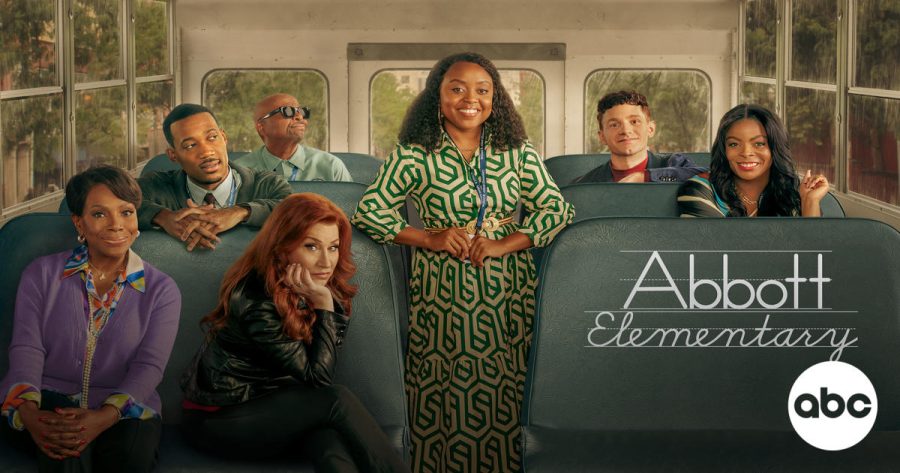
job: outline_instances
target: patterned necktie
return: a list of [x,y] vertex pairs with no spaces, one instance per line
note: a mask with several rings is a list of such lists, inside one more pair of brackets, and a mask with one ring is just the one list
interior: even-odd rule
[[204,197],[203,201],[205,205],[206,204],[211,204],[215,207],[217,203],[215,198],[212,193],[207,193]]

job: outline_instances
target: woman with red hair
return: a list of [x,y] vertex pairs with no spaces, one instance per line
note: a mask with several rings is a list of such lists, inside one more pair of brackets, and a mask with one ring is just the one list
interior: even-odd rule
[[229,456],[256,457],[273,455],[285,450],[303,450],[314,460],[316,471],[408,471],[370,414],[347,388],[332,384],[336,355],[346,330],[356,289],[348,282],[356,269],[350,257],[351,227],[346,215],[328,199],[314,193],[293,194],[277,206],[251,244],[224,276],[217,307],[201,321],[208,331],[206,341],[182,379],[184,422],[188,437],[200,448]]

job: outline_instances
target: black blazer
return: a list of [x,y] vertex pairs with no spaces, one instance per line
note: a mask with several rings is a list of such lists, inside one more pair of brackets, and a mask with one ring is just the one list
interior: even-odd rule
[[305,384],[316,386],[331,385],[333,377],[337,350],[342,343],[350,318],[343,314],[343,308],[335,301],[336,312],[316,310],[317,320],[313,328],[311,345],[291,338],[284,334],[282,320],[271,297],[266,292],[262,279],[256,276],[249,276],[238,284],[231,296],[228,321],[225,326],[202,346],[181,379],[181,387],[187,399],[198,404],[212,406],[226,406],[245,402],[286,386]]
[[[697,165],[686,156],[678,153],[670,154],[656,154],[648,151],[649,157],[647,167],[651,182],[678,182],[685,181],[699,173],[707,171],[705,167]],[[575,179],[572,183],[602,182],[614,182],[611,166],[608,162]]]

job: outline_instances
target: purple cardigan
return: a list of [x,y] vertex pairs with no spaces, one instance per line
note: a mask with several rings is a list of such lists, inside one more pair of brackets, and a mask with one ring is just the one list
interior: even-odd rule
[[[9,371],[0,384],[0,396],[5,397],[13,385],[24,383],[65,394],[80,393],[87,334],[86,294],[83,280],[79,276],[62,277],[65,264],[72,250],[37,258],[23,272],[17,292],[12,339],[9,349]],[[111,393],[128,393],[135,401],[161,413],[161,401],[156,389],[162,378],[177,332],[181,306],[181,295],[172,278],[144,261],[145,292],[140,292],[127,283],[114,313],[101,333],[94,356],[89,397],[89,408],[99,408]]]

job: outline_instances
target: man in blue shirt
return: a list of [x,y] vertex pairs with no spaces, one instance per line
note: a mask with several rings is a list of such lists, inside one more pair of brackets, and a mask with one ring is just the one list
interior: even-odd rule
[[301,144],[307,128],[311,110],[306,107],[301,107],[297,98],[287,94],[275,94],[261,100],[256,106],[254,112],[255,127],[264,144],[258,149],[235,160],[236,164],[258,170],[272,171],[283,176],[289,181],[306,181],[313,180],[336,181],[352,181],[352,177],[343,162],[332,154]]

